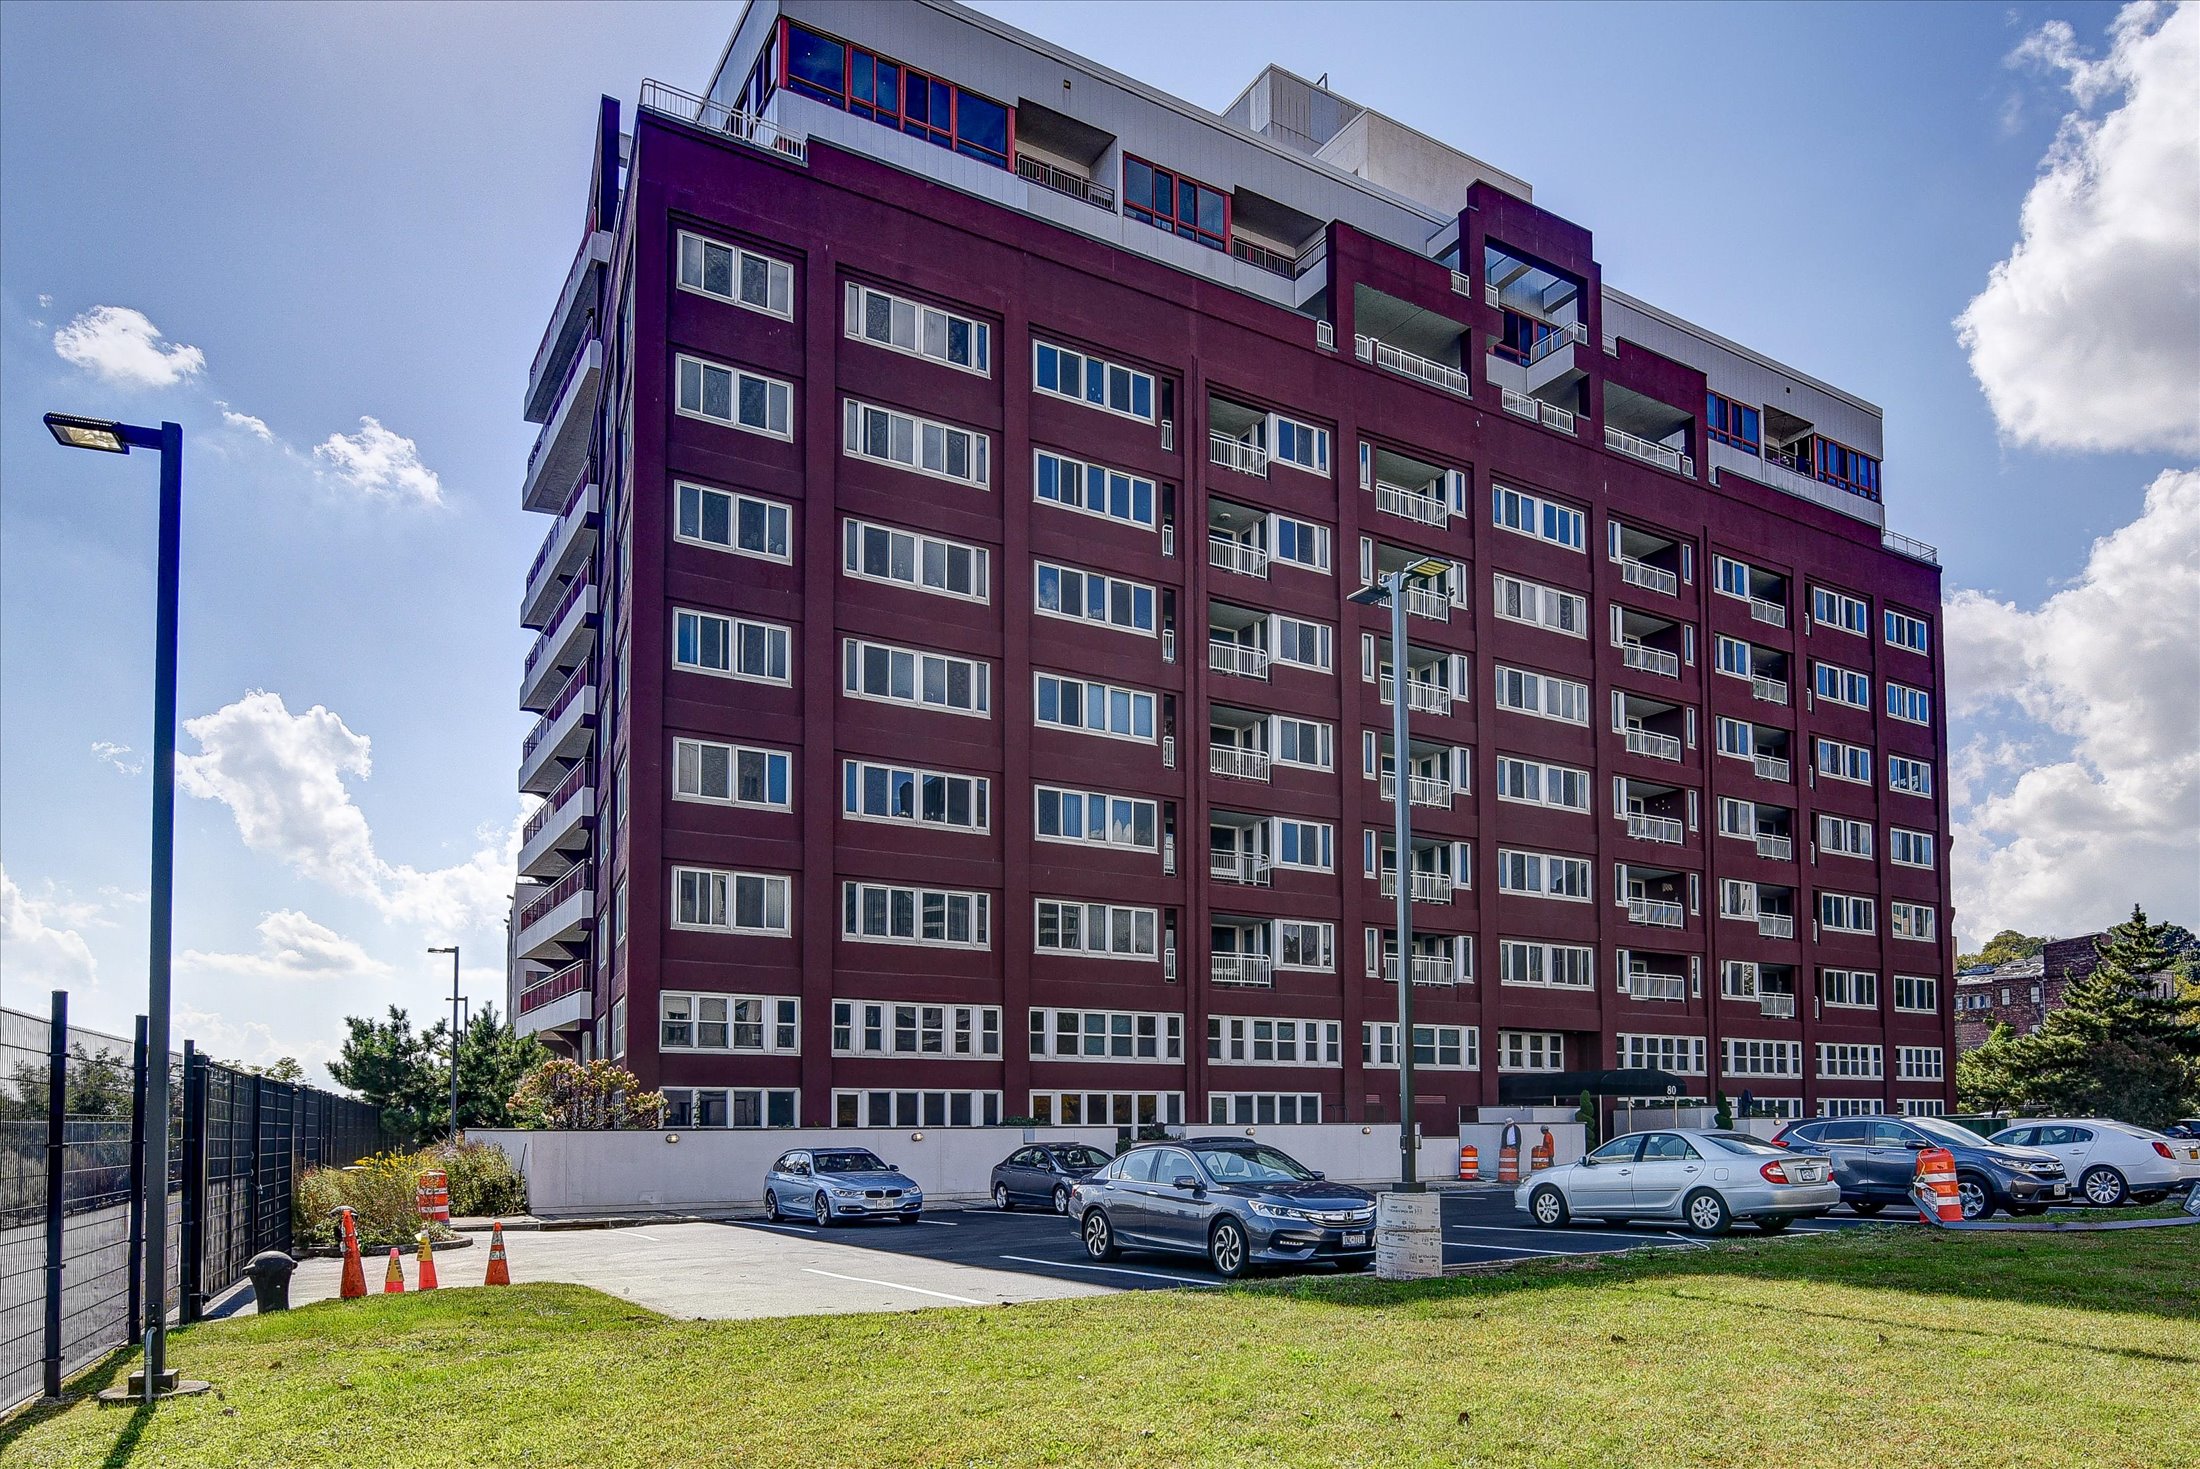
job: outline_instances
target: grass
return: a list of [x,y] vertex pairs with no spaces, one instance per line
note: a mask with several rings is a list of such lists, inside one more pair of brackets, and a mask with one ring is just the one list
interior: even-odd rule
[[[2187,1411],[2200,1348],[2200,1229],[2077,1236],[1938,1236],[1914,1230],[1861,1229],[1796,1240],[1545,1264],[1409,1286],[1335,1277],[1272,1280],[1214,1293],[1143,1292],[1003,1307],[741,1322],[678,1322],[581,1288],[546,1285],[397,1296],[199,1326],[174,1337],[172,1359],[222,1392],[153,1409],[101,1408],[84,1398],[0,1424],[0,1461],[20,1469],[461,1462],[475,1466],[972,1464],[1633,1466],[2082,1463],[2090,1469],[2200,1462],[2200,1418]],[[87,1393],[129,1370],[122,1358],[76,1385]]]

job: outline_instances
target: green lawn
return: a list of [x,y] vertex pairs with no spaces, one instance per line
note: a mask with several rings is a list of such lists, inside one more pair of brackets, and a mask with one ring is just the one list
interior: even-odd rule
[[[579,1288],[538,1285],[335,1303],[178,1333],[173,1358],[223,1391],[146,1412],[79,1401],[0,1424],[0,1461],[12,1466],[528,1465],[970,1464],[1461,1465],[2084,1465],[2087,1469],[2200,1463],[2200,1228],[2075,1236],[1937,1236],[1913,1230],[1870,1229],[1618,1259],[1564,1261],[1410,1286],[1331,1278],[1265,1281],[1217,1293],[1157,1292],[1003,1307],[730,1323],[677,1322]],[[128,1370],[121,1361],[77,1384],[88,1392]]]

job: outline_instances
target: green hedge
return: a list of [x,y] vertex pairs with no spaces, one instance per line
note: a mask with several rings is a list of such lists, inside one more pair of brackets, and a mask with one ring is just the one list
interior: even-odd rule
[[453,1217],[512,1214],[525,1212],[525,1184],[501,1150],[487,1144],[442,1144],[415,1152],[378,1154],[350,1167],[315,1169],[300,1180],[294,1195],[294,1242],[301,1247],[328,1247],[341,1243],[340,1223],[334,1212],[342,1204],[353,1209],[362,1247],[373,1251],[412,1242],[421,1228],[416,1192],[422,1172],[438,1168],[446,1174]]

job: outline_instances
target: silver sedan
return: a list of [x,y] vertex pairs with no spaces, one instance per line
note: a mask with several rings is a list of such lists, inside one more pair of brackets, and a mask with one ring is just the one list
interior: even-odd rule
[[1614,1222],[1637,1218],[1679,1219],[1698,1235],[1722,1235],[1736,1219],[1749,1219],[1768,1234],[1783,1229],[1794,1219],[1821,1216],[1840,1202],[1840,1190],[1825,1159],[1798,1154],[1739,1132],[1678,1129],[1626,1135],[1603,1145],[1579,1161],[1533,1174],[1516,1190],[1516,1204],[1540,1227],[1562,1227],[1576,1216]]

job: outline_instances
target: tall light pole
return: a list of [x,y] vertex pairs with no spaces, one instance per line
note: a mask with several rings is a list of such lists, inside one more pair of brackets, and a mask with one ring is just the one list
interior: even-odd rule
[[452,959],[452,1012],[451,1031],[450,1126],[451,1140],[455,1143],[459,1136],[459,1061],[461,1037],[460,1011],[461,997],[459,991],[460,976],[459,945],[443,947],[431,947],[426,951],[432,954],[449,954]]
[[1400,1117],[1400,1192],[1419,1192],[1413,1132],[1414,1091],[1411,950],[1411,860],[1408,770],[1409,732],[1406,666],[1406,588],[1421,579],[1440,579],[1452,570],[1451,562],[1427,556],[1390,573],[1379,573],[1371,584],[1350,595],[1349,600],[1365,606],[1390,606],[1393,722],[1393,797],[1396,856],[1394,884],[1396,906]]
[[156,572],[156,621],[147,1031],[145,1227],[144,1297],[146,1310],[142,1371],[142,1398],[148,1403],[175,1384],[165,1365],[167,1196],[169,1169],[171,962],[173,917],[174,767],[176,728],[182,429],[171,421],[154,428],[48,412],[43,421],[60,445],[125,455],[133,448],[152,449],[160,455],[159,508]]

